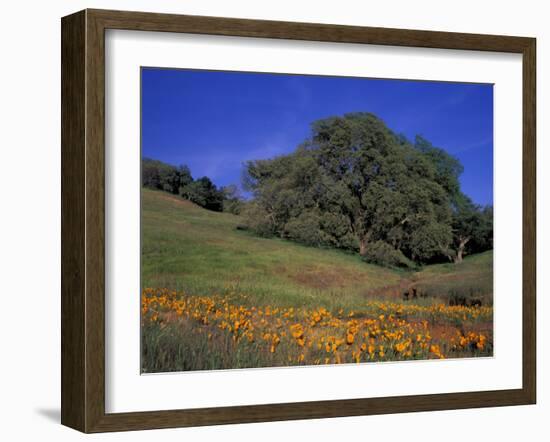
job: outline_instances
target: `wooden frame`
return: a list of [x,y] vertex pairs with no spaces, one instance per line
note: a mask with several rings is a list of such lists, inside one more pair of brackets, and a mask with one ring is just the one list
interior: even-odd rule
[[[86,10],[62,18],[62,404],[61,419],[63,424],[84,432],[98,432],[299,419],[529,404],[536,401],[536,192],[536,75],[535,70],[536,40],[532,38],[298,23],[99,10]],[[119,29],[287,39],[519,53],[523,57],[523,385],[521,389],[293,403],[180,410],[105,414],[105,272],[104,268],[105,240],[105,83],[105,29]]]

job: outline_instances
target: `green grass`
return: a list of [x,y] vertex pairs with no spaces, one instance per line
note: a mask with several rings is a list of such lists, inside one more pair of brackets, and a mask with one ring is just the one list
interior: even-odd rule
[[483,305],[492,304],[493,290],[493,250],[478,254],[466,257],[461,264],[439,264],[427,266],[420,272],[416,273],[413,277],[416,287],[425,293],[430,297],[451,298],[457,299],[464,298],[471,301],[477,299],[482,301]]
[[340,251],[307,247],[284,240],[260,238],[236,228],[240,221],[239,216],[208,211],[178,197],[162,192],[142,189],[142,287],[165,287],[202,295],[237,293],[247,293],[257,305],[265,304],[338,308],[342,307],[353,308],[372,298],[392,296],[399,301],[402,288],[416,283],[432,296],[449,296],[453,293],[481,293],[492,296],[492,252],[466,258],[461,265],[446,264],[429,266],[416,273],[398,271],[364,263],[357,255]]
[[[208,211],[169,193],[143,189],[142,194],[142,287],[177,289],[173,296],[178,303],[185,301],[185,313],[167,301],[156,301],[142,317],[142,372],[159,372],[323,364],[355,361],[362,343],[369,344],[364,338],[366,318],[385,322],[386,326],[397,327],[393,317],[406,322],[402,327],[414,342],[415,350],[407,357],[396,349],[397,340],[378,334],[375,348],[383,344],[384,352],[370,355],[363,349],[359,361],[417,359],[434,358],[429,346],[419,347],[416,333],[426,334],[422,321],[429,323],[431,344],[436,344],[447,357],[487,356],[492,354],[492,308],[442,308],[437,304],[482,298],[483,305],[492,304],[492,252],[467,257],[461,265],[443,264],[426,266],[417,272],[400,271],[364,263],[357,254],[303,246],[286,240],[261,238],[236,228],[242,221],[238,216]],[[326,350],[326,341],[321,342],[320,337],[335,337],[346,343],[351,317],[361,328],[352,344],[341,344],[337,351]],[[471,332],[475,336],[485,336],[487,341],[481,349],[474,348],[474,341],[457,351],[449,339],[459,333],[465,336]],[[330,313],[331,320],[311,326],[312,312],[324,306]],[[292,335],[292,327],[297,322],[303,325],[309,346],[300,345]],[[413,300],[403,301],[403,293],[413,286],[419,295]],[[282,339],[276,349],[270,349],[273,332]],[[259,312],[267,306],[281,307],[269,315]],[[294,308],[292,316],[288,316],[290,306]],[[245,328],[253,339],[244,336]],[[209,310],[211,303],[217,303],[216,307]]]

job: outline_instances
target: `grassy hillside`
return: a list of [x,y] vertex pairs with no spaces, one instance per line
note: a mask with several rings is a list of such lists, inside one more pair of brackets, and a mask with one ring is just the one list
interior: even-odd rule
[[368,299],[389,297],[400,301],[402,293],[410,286],[418,287],[430,296],[446,296],[454,293],[490,297],[492,293],[492,252],[467,258],[462,265],[445,264],[428,266],[418,273],[401,272],[365,263],[356,255],[334,250],[326,250],[304,246],[283,240],[260,238],[236,229],[240,217],[231,214],[208,211],[178,197],[162,192],[142,189],[142,287],[166,287],[203,295],[235,293],[245,293],[254,297],[254,304],[266,303],[285,306],[324,306],[328,308],[346,307],[353,308]]
[[451,263],[426,266],[422,271],[413,275],[414,285],[422,292],[426,294],[430,297],[434,296],[447,299],[456,302],[463,298],[480,301],[485,305],[492,305],[493,287],[493,250],[467,257],[459,266]]
[[362,262],[357,256],[332,250],[322,250],[282,240],[260,238],[243,231],[235,230],[240,218],[230,214],[207,211],[189,202],[168,194],[144,189],[142,193],[142,286],[147,287],[167,287],[202,294],[224,293],[230,291],[253,294],[257,303],[267,302],[288,305],[327,304],[332,307],[337,303],[349,305],[366,293],[389,284],[399,284],[400,278],[399,273]]
[[[429,266],[418,272],[401,272],[364,263],[357,255],[303,246],[284,240],[259,238],[236,228],[241,219],[233,215],[208,211],[182,199],[163,192],[142,190],[142,372],[148,372],[281,366],[464,357],[491,356],[493,351],[491,302],[492,294],[492,252],[469,257],[460,265],[445,264]],[[483,298],[483,305],[453,305],[460,297]],[[403,300],[403,292],[416,288],[414,299]]]

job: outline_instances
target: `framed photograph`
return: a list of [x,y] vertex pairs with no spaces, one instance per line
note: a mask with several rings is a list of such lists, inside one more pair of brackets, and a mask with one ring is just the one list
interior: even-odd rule
[[87,10],[62,18],[62,423],[83,433],[530,404],[536,401],[535,288],[536,275],[535,38],[97,10]]

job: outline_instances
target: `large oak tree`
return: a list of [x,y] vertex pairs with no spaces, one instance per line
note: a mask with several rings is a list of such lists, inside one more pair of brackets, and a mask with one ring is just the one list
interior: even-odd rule
[[361,255],[368,256],[370,248],[380,250],[381,244],[395,255],[396,264],[403,257],[422,263],[441,253],[452,243],[452,229],[451,190],[455,184],[447,175],[445,167],[456,167],[436,149],[428,145],[415,146],[395,134],[375,115],[368,113],[352,113],[339,117],[333,117],[317,121],[312,126],[312,135],[294,153],[272,159],[247,162],[244,184],[254,195],[254,202],[248,212],[249,227],[263,234],[273,234],[316,245],[327,245],[358,250]]

